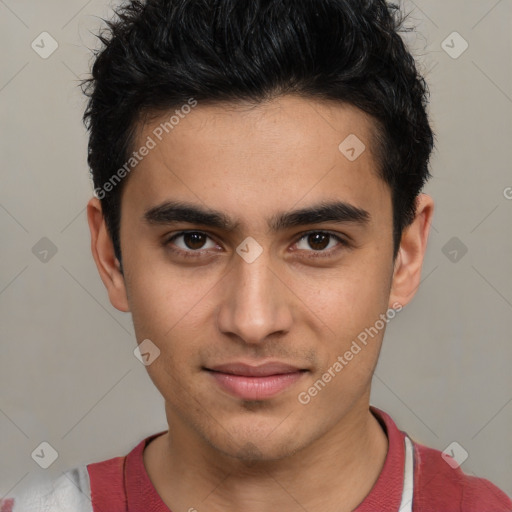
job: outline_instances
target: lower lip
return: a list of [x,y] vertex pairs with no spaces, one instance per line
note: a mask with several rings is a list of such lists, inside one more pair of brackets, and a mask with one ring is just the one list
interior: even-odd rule
[[279,374],[261,377],[252,377],[229,374],[214,371],[210,371],[210,373],[218,384],[226,391],[232,395],[245,400],[261,400],[270,398],[276,395],[292,385],[300,379],[305,372],[300,371],[283,374]]

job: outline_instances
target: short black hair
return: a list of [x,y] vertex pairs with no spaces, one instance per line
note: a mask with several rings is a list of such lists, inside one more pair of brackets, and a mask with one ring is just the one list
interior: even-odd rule
[[405,19],[398,6],[377,0],[131,0],[117,8],[116,15],[98,35],[103,47],[96,51],[91,77],[83,82],[83,89],[89,100],[83,119],[90,134],[88,160],[96,190],[102,190],[101,205],[117,258],[121,261],[119,233],[121,212],[121,192],[124,181],[106,190],[102,188],[129,159],[137,126],[150,113],[162,113],[190,102],[191,98],[200,103],[247,102],[257,104],[284,94],[297,94],[305,98],[331,100],[355,106],[371,116],[374,122],[373,152],[377,159],[379,176],[390,186],[393,208],[394,254],[396,258],[403,230],[414,218],[417,198],[429,176],[429,161],[434,145],[434,137],[427,115],[428,88],[400,34]]

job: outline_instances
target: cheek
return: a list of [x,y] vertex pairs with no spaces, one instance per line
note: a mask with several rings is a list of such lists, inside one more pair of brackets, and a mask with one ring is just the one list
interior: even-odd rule
[[126,281],[130,305],[135,326],[143,337],[167,338],[174,331],[181,329],[185,326],[192,330],[198,323],[200,317],[205,315],[212,304],[212,298],[221,280],[219,276],[212,273],[202,273],[200,269],[172,267],[164,262],[152,260],[146,257],[133,255]]
[[[134,328],[138,342],[148,339],[157,346],[160,351],[159,357],[146,368],[155,385],[171,403],[179,403],[187,385],[193,377],[192,373],[198,371],[201,365],[200,354],[206,343],[213,338],[215,332],[208,330],[215,326],[213,315],[214,308],[214,298],[220,285],[219,278],[188,269],[181,271],[168,265],[159,264],[153,260],[150,264],[129,267],[127,282]],[[149,260],[142,258],[136,260],[134,254],[132,262]]]
[[315,314],[311,316],[313,322],[323,325],[321,339],[316,348],[322,364],[312,380],[315,388],[311,390],[313,394],[318,392],[319,399],[314,399],[318,407],[329,409],[330,405],[334,401],[347,407],[368,388],[374,368],[377,362],[386,325],[381,315],[386,315],[391,277],[375,253],[371,258],[358,254],[358,260],[339,268],[329,276],[321,279],[308,279],[309,286],[301,292],[312,297],[306,302],[309,309]]
[[374,324],[379,318],[381,314],[386,312],[391,282],[391,274],[376,259],[357,255],[351,260],[335,269],[305,273],[290,278],[289,287],[293,290],[315,321],[323,323],[332,337],[338,335],[339,341],[342,345],[349,339],[356,336],[364,329]]
[[[200,363],[198,356],[201,346],[201,340],[198,334],[197,324],[198,308],[197,301],[190,300],[182,293],[178,293],[175,287],[176,280],[171,281],[173,288],[169,290],[167,281],[160,279],[153,281],[149,279],[142,279],[131,283],[133,324],[138,342],[148,339],[159,349],[159,355],[146,369],[151,380],[169,404],[182,408],[192,407],[190,384],[194,378],[194,373],[199,371]],[[189,302],[196,304],[196,308],[190,307]]]

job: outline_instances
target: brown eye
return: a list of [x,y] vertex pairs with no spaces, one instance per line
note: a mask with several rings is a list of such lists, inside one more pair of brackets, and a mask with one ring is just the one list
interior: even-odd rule
[[200,256],[205,251],[213,249],[217,247],[214,241],[206,233],[189,231],[190,232],[181,232],[174,235],[167,240],[164,244],[175,252],[185,255],[194,256],[192,255]]
[[187,233],[183,235],[183,240],[187,248],[194,250],[202,249],[208,237],[201,233]]
[[320,233],[316,233],[308,235],[308,244],[312,249],[320,251],[325,249],[329,244],[330,239],[331,235]]
[[334,256],[341,250],[350,246],[350,244],[342,237],[329,232],[316,231],[312,231],[307,233],[304,233],[296,244],[296,248],[306,255],[308,257],[327,257]]

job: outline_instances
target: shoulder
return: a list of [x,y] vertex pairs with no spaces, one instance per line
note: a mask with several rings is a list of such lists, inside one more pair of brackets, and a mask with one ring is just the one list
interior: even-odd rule
[[42,479],[32,482],[13,494],[0,501],[0,511],[5,512],[70,512],[93,512],[90,496],[89,478],[86,466],[79,466],[68,470],[54,480]]
[[506,494],[488,480],[465,474],[455,462],[451,465],[452,458],[446,456],[440,451],[414,442],[414,481],[415,485],[414,500],[414,510],[423,512],[438,510],[458,512],[512,512],[512,502]]
[[127,508],[127,501],[125,475],[125,471],[126,461],[128,456],[121,456],[90,464],[87,467],[90,479],[91,497],[94,504],[99,510],[107,510],[110,512],[124,512]]
[[[413,512],[512,512],[512,502],[506,494],[488,480],[465,474],[455,462],[453,458],[445,456],[441,451],[423,445],[408,436],[413,443],[414,465],[414,477]],[[400,430],[390,416],[383,411],[372,406],[371,410],[384,426],[391,444],[400,447],[406,432]]]
[[57,478],[52,480],[44,477],[25,485],[17,491],[0,500],[0,512],[93,512],[99,510],[111,512],[126,512],[128,498],[126,476],[131,476],[131,486],[137,485],[140,478],[144,471],[142,454],[146,444],[156,437],[167,431],[162,431],[141,440],[127,455],[79,466],[69,469]]

